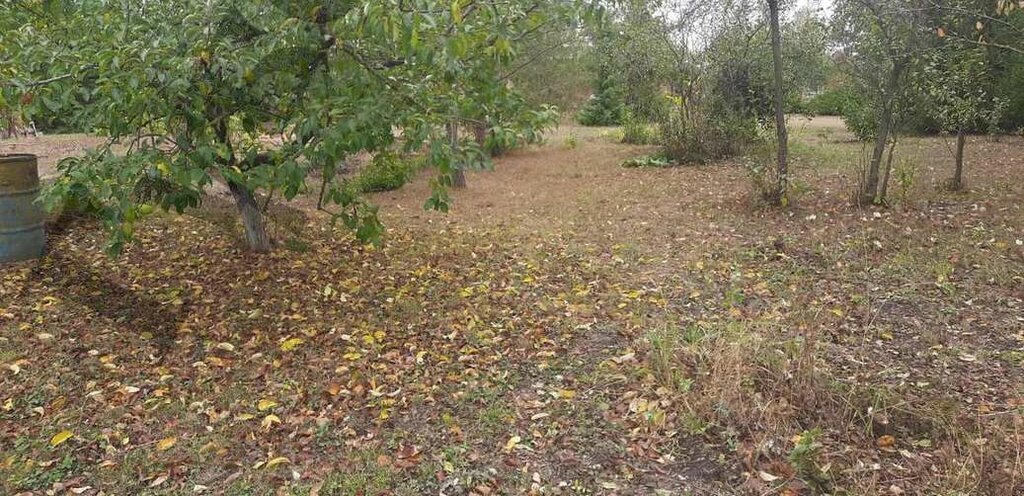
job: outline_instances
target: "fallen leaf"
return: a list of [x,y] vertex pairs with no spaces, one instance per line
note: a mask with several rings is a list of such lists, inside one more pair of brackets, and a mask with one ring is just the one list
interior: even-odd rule
[[273,408],[279,405],[277,402],[273,400],[264,398],[258,402],[257,407],[259,411],[265,411]]
[[504,451],[507,453],[511,453],[514,450],[521,440],[521,437],[517,435],[514,435],[507,441],[504,447]]
[[270,414],[263,419],[261,423],[262,427],[265,431],[269,431],[275,423],[280,425],[281,421],[277,415]]
[[159,451],[166,451],[175,445],[177,441],[175,437],[168,437],[159,441],[156,445],[156,449]]
[[62,430],[53,436],[50,441],[50,446],[55,447],[65,442],[74,436],[73,432],[68,430]]
[[290,464],[290,460],[285,457],[277,457],[267,461],[264,468],[270,469],[278,465],[285,464]]
[[281,351],[286,352],[291,351],[304,342],[304,340],[296,337],[288,339],[281,343],[280,348]]

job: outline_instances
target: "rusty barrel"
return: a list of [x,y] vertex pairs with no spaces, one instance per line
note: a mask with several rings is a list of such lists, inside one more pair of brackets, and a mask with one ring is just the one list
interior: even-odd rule
[[42,255],[45,243],[44,221],[45,217],[40,205],[35,202],[40,190],[40,184],[38,175],[37,156],[29,154],[0,155],[0,263],[19,261],[38,257]]

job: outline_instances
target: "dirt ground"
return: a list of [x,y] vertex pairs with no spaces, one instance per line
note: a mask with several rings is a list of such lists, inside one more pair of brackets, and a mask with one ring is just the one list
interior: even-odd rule
[[[791,117],[795,189],[791,206],[776,211],[756,204],[746,169],[734,162],[674,168],[622,168],[621,161],[655,150],[617,143],[617,129],[563,126],[543,145],[515,151],[496,160],[494,170],[472,171],[448,214],[423,211],[430,171],[400,190],[372,195],[389,230],[383,248],[364,247],[311,211],[270,256],[245,253],[230,226],[208,214],[155,217],[138,231],[138,241],[118,260],[102,255],[103,229],[87,220],[52,227],[48,258],[7,269],[0,286],[0,485],[7,494],[295,494],[300,495],[461,494],[925,495],[929,494],[1024,495],[1024,138],[972,136],[967,149],[967,192],[951,194],[942,187],[952,167],[946,138],[903,138],[889,208],[861,208],[851,204],[865,145],[852,140],[838,119]],[[79,138],[45,137],[3,150],[42,151],[47,163],[90,142]]]
[[57,172],[56,167],[58,162],[65,157],[82,155],[86,150],[102,145],[105,141],[103,138],[81,134],[63,134],[59,135],[43,135],[35,137],[29,136],[0,140],[0,153],[28,153],[38,155],[39,172],[41,179],[48,179],[56,176]]

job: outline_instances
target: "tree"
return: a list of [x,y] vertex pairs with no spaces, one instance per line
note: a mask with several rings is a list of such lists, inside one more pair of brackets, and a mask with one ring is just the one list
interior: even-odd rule
[[779,16],[779,0],[768,0],[769,18],[773,59],[773,80],[775,125],[777,141],[777,174],[775,187],[770,199],[775,205],[783,205],[786,201],[786,194],[788,186],[788,167],[787,162],[788,140],[784,111],[785,93],[783,75],[782,46]]
[[665,22],[657,14],[661,2],[646,0],[629,0],[615,3],[591,36],[593,46],[591,66],[594,76],[592,97],[581,110],[578,120],[585,125],[605,125],[620,124],[627,114],[641,122],[656,120],[664,116],[663,87],[669,83],[675,49],[669,37]]
[[954,159],[955,168],[950,184],[951,190],[958,191],[963,188],[964,152],[967,133],[978,128],[991,129],[995,127],[1000,115],[1001,103],[992,97],[992,81],[984,49],[950,40],[933,50],[928,56],[922,72],[920,88],[929,98],[943,130],[956,135]]
[[[871,127],[855,126],[862,129],[862,134],[874,138],[874,145],[863,178],[859,194],[860,201],[869,204],[884,204],[888,180],[888,174],[895,146],[895,131],[906,83],[920,42],[915,16],[918,11],[911,4],[912,0],[842,0],[837,2],[833,22],[839,42],[845,50],[844,62],[859,98],[859,105],[850,105],[855,111],[866,114]],[[889,156],[884,171],[882,166],[887,147]]]
[[[457,109],[503,101],[504,86],[491,79],[492,92],[470,92],[478,77],[511,60],[521,39],[550,19],[575,13],[573,3],[520,0],[486,4],[465,0],[296,0],[154,0],[140,3],[93,0],[57,0],[33,4],[35,24],[3,37],[4,57],[27,69],[10,84],[35,97],[29,112],[67,112],[90,128],[109,135],[109,146],[61,165],[62,176],[44,195],[51,208],[73,197],[99,214],[112,232],[110,247],[116,251],[131,237],[133,224],[157,207],[181,211],[198,205],[206,188],[215,182],[225,183],[235,200],[251,250],[270,250],[263,210],[276,194],[288,199],[308,190],[306,178],[315,171],[321,175],[319,206],[366,239],[375,239],[381,229],[374,208],[353,194],[336,173],[343,158],[361,152],[378,153],[398,146],[410,151],[427,148],[430,162],[440,170],[427,208],[447,209],[446,188],[461,165],[479,160],[474,146],[453,146],[443,129],[446,123],[463,119]],[[61,76],[46,87],[31,87],[30,80]],[[124,155],[112,153],[110,145],[119,142],[128,149]],[[278,136],[280,144],[271,143],[266,136]]]

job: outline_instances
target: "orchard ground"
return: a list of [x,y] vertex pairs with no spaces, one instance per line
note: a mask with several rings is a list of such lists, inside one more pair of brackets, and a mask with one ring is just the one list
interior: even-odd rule
[[[622,161],[655,150],[617,143],[617,130],[564,126],[543,145],[497,158],[494,171],[471,172],[448,214],[422,211],[429,172],[400,190],[374,195],[389,231],[381,249],[358,244],[300,199],[272,213],[279,249],[266,256],[243,252],[231,214],[216,197],[191,216],[156,215],[138,228],[137,243],[115,260],[102,255],[103,229],[88,219],[50,225],[50,252],[44,260],[5,268],[0,285],[0,486],[4,494],[420,494],[960,494],[1009,495],[1024,493],[1024,142],[1020,137],[971,137],[967,150],[967,193],[949,194],[942,185],[953,169],[949,138],[902,138],[886,210],[851,206],[864,149],[833,118],[791,120],[795,185],[792,205],[777,211],[757,206],[744,167],[728,162],[696,167],[623,169]],[[92,138],[55,136],[0,143],[0,150],[44,154],[43,167],[91,143]]]

